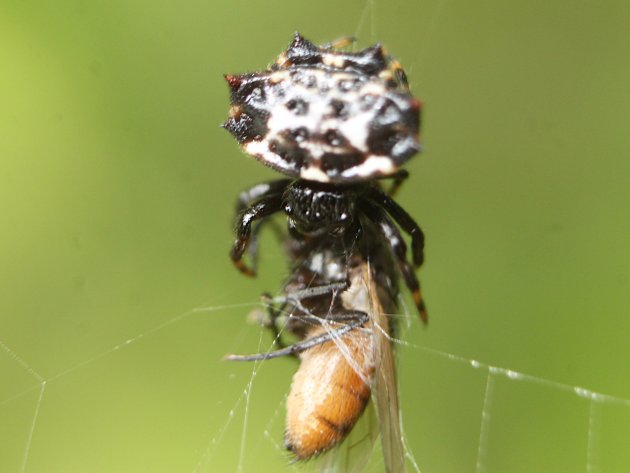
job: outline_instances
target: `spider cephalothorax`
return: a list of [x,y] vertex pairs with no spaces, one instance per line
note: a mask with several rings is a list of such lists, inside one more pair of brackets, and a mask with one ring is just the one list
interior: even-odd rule
[[289,230],[295,229],[301,235],[315,236],[327,234],[334,235],[341,235],[352,225],[355,214],[356,196],[354,189],[337,188],[301,180],[292,183],[285,189],[283,197],[284,211],[288,218]]
[[223,124],[237,139],[245,151],[269,166],[289,176],[320,182],[353,182],[391,175],[406,161],[419,150],[419,120],[420,102],[409,93],[406,77],[398,62],[386,54],[379,44],[355,53],[339,51],[332,46],[318,47],[296,33],[293,42],[269,69],[261,72],[225,76],[231,91],[231,106],[228,120]]

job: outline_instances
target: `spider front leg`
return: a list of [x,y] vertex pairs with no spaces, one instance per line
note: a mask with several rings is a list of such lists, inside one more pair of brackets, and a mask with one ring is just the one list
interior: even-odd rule
[[[420,227],[406,211],[390,197],[376,188],[371,188],[367,198],[378,206],[384,209],[396,222],[403,230],[411,236],[411,241],[413,261],[415,267],[420,267],[424,260],[424,235]],[[406,179],[405,175],[402,180]]]
[[[286,188],[292,181],[291,179],[278,179],[276,180],[260,183],[240,193],[236,205],[236,216],[239,217],[245,209],[263,197],[282,194]],[[258,222],[252,228],[248,250],[249,259],[251,262],[251,269],[255,274],[257,266],[258,235],[268,221],[272,226],[272,229],[276,235],[279,241],[283,238],[282,229],[271,219],[263,219]]]
[[259,199],[270,195],[281,194],[292,181],[291,179],[279,179],[257,184],[245,190],[240,193],[237,201],[236,210],[239,214]]
[[393,198],[397,193],[400,188],[409,176],[409,172],[404,169],[400,169],[393,174],[385,178],[392,178],[392,183],[386,194],[388,197]]
[[255,203],[249,207],[239,216],[236,228],[236,239],[230,252],[230,256],[235,266],[244,274],[251,276],[255,276],[255,271],[244,263],[242,259],[245,252],[250,242],[252,229],[252,225],[255,221],[263,219],[282,209],[282,194],[272,194],[261,198]]
[[413,266],[407,261],[407,246],[404,241],[400,232],[396,226],[386,213],[378,206],[368,200],[362,200],[361,204],[361,208],[366,216],[376,224],[384,238],[387,240],[396,258],[405,283],[411,292],[422,321],[426,324],[428,321],[428,315],[425,304],[423,300],[419,281],[416,277]]

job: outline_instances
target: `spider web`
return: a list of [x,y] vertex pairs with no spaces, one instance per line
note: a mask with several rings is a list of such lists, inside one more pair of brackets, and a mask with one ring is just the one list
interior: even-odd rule
[[[403,338],[396,343],[400,358],[403,419],[409,432],[409,424],[421,423],[422,409],[433,410],[437,404],[445,411],[434,414],[447,418],[456,426],[449,409],[478,418],[474,436],[464,441],[471,446],[469,471],[484,473],[503,471],[584,471],[591,473],[606,471],[609,464],[627,465],[626,443],[630,435],[630,399],[613,396],[581,386],[568,384],[435,349]],[[0,399],[0,414],[8,421],[0,423],[5,432],[2,450],[16,460],[7,464],[6,471],[45,471],[45,435],[41,433],[43,421],[63,436],[69,407],[59,402],[58,386],[65,385],[76,393],[84,394],[86,382],[93,383],[101,379],[103,369],[114,369],[133,361],[139,350],[145,349],[157,357],[165,341],[171,341],[182,334],[189,336],[217,329],[216,321],[230,317],[238,318],[251,309],[260,308],[259,301],[237,302],[203,306],[178,314],[52,374],[43,374],[0,336],[0,355],[2,371],[16,380],[20,373],[31,381],[16,381],[15,386],[30,385],[24,390],[6,386]],[[226,374],[231,386],[222,392],[211,413],[200,421],[206,431],[189,454],[190,465],[172,470],[195,473],[222,471],[248,472],[255,465],[258,453],[269,449],[280,459],[274,470],[303,471],[302,466],[288,462],[281,443],[286,383],[280,389],[272,390],[261,379],[289,378],[292,368],[276,362],[255,362],[250,368],[232,365],[213,375],[215,384],[223,384],[222,377]],[[262,330],[252,339],[252,327],[244,326],[241,332],[230,337],[226,347],[218,347],[216,353],[262,351],[270,350],[270,344]],[[409,435],[410,468],[419,472],[448,471],[449,462],[431,465],[424,461],[431,453],[423,449],[423,439],[431,437],[433,432]],[[376,0],[367,0],[357,24],[355,36],[377,40]],[[439,404],[447,383],[442,379],[461,379],[462,399],[468,399],[464,406]],[[528,411],[526,422],[538,425],[538,438],[521,438],[518,433],[525,427],[508,423],[511,411]],[[431,15],[430,27],[426,32],[422,51],[414,65],[419,66],[431,43],[445,1],[438,1]],[[406,390],[407,380],[416,375],[433,382],[422,394],[415,395]],[[251,414],[271,392],[273,407],[262,423]],[[115,426],[104,438],[112,443],[111,449],[116,450],[116,431],[134,429],[137,425],[130,423]],[[536,447],[535,451],[547,451],[549,456],[526,460],[531,444],[549,443],[549,449]],[[225,445],[238,445],[237,456],[226,460]],[[561,464],[568,458],[558,453],[570,449],[574,462],[570,465]],[[366,471],[380,471],[381,464],[377,458]],[[208,377],[209,373],[195,373],[190,380]],[[509,464],[500,451],[511,451]],[[513,465],[520,461],[529,466],[521,470]],[[413,417],[404,408],[414,404]],[[96,458],[94,471],[102,471]],[[449,455],[449,448],[444,447],[443,457]],[[149,431],[140,429],[142,435],[150,435]],[[43,440],[36,441],[38,434],[44,435]],[[74,471],[68,459],[68,471]]]
[[[433,358],[455,365],[484,380],[479,386],[479,391],[469,395],[482,399],[478,413],[480,418],[474,472],[501,471],[490,466],[494,438],[504,431],[499,418],[504,409],[530,408],[531,404],[553,402],[561,409],[567,405],[571,406],[572,423],[584,432],[583,442],[585,454],[583,469],[589,473],[603,471],[600,461],[603,453],[612,454],[609,447],[615,445],[615,436],[621,449],[627,430],[615,433],[615,428],[622,426],[630,419],[630,400],[593,391],[584,387],[565,384],[433,349],[402,340],[395,340],[399,350],[405,352],[407,359],[414,359],[418,364],[427,363]],[[0,347],[5,357],[36,382],[33,386],[0,401],[0,410],[11,409],[15,403],[26,401],[30,406],[31,412],[22,429],[26,434],[21,450],[21,463],[16,471],[29,472],[29,461],[34,434],[37,430],[41,413],[45,408],[47,389],[75,373],[85,370],[118,352],[129,350],[134,346],[194,317],[212,317],[228,310],[239,310],[259,306],[258,301],[198,308],[179,315],[53,375],[45,378],[2,341]],[[245,457],[249,455],[249,419],[256,402],[254,393],[258,376],[269,361],[256,362],[242,391],[231,403],[219,428],[211,432],[204,448],[196,463],[189,471],[197,473],[217,470],[215,461],[225,437],[239,431],[241,436],[238,460],[233,467],[234,471],[245,471]],[[285,396],[280,396],[274,410],[268,417],[261,435],[280,457],[284,451],[279,439],[272,431],[274,426],[282,425]],[[547,441],[554,441],[561,432],[554,432],[552,424],[548,431],[541,431],[541,435],[548,435]],[[258,347],[263,351],[272,349],[260,336]],[[288,463],[287,468],[291,471],[305,471],[299,465]],[[514,403],[514,399],[524,395],[527,399],[521,404]],[[412,461],[414,471],[421,471],[422,461],[420,456],[419,467]],[[374,463],[367,471],[379,471],[379,463]],[[237,419],[240,411],[242,418],[239,424]]]

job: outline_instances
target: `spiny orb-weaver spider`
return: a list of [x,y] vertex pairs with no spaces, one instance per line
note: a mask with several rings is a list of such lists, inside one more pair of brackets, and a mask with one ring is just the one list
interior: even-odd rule
[[[396,310],[398,270],[411,292],[423,322],[428,318],[414,269],[423,263],[424,236],[416,222],[391,198],[409,174],[400,167],[419,150],[420,102],[411,95],[403,68],[379,44],[355,53],[339,49],[348,43],[347,39],[319,47],[296,34],[288,49],[266,71],[225,76],[231,92],[231,107],[224,127],[233,134],[245,152],[288,177],[258,184],[240,194],[237,210],[236,238],[230,254],[237,269],[248,275],[255,275],[256,239],[259,229],[274,213],[283,211],[287,217],[289,234],[285,241],[293,267],[278,308],[270,307],[271,326],[280,350],[256,355],[229,355],[228,359],[246,361],[268,359],[286,355],[299,355],[302,363],[294,378],[287,404],[286,446],[299,459],[308,459],[330,449],[347,436],[366,406],[373,390],[380,413],[390,418],[389,436],[382,434],[387,471],[401,471],[395,466],[405,459],[399,448],[385,448],[400,442],[397,396],[389,343],[381,344],[375,326],[387,334],[395,327],[383,316]],[[299,341],[286,347],[280,332],[292,333]],[[407,246],[398,227],[411,236],[411,262],[407,258]],[[390,188],[384,192],[379,179],[393,178]],[[290,315],[280,330],[278,320],[283,312]],[[248,249],[252,266],[242,261]]]
[[[325,236],[347,239],[349,244],[361,237],[362,221],[370,220],[379,227],[383,238],[388,241],[396,257],[404,279],[424,320],[426,313],[413,267],[406,259],[406,245],[392,219],[411,236],[413,265],[419,267],[423,261],[424,236],[420,228],[403,208],[390,197],[408,175],[400,166],[419,151],[420,102],[410,94],[406,75],[398,62],[386,54],[382,46],[378,44],[355,53],[339,51],[334,44],[318,47],[296,33],[291,44],[267,71],[225,76],[231,92],[231,106],[228,119],[223,126],[233,134],[244,150],[265,164],[293,178],[277,180],[257,185],[241,194],[236,239],[231,252],[233,263],[245,274],[252,275],[256,272],[244,263],[242,258],[250,242],[253,223],[281,210],[287,215],[291,235],[306,239]],[[381,191],[378,178],[394,178],[394,186],[389,195]]]

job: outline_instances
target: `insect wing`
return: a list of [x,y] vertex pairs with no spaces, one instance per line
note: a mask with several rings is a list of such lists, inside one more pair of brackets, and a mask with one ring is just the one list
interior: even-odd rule
[[386,314],[394,310],[395,304],[382,296],[383,292],[378,290],[369,264],[362,264],[356,270],[349,289],[343,295],[345,308],[367,312],[370,317],[365,329],[370,333],[374,371],[371,382],[372,400],[361,419],[341,446],[323,457],[319,471],[328,473],[349,472],[357,473],[376,463],[374,444],[380,433],[383,460],[386,473],[405,473],[405,447],[402,434],[394,358],[390,334],[390,324]]
[[367,264],[363,269],[363,278],[368,290],[375,363],[375,371],[372,388],[372,397],[376,410],[381,438],[382,450],[387,473],[405,473],[405,449],[401,425],[397,384],[395,366],[391,340],[389,322],[382,304],[378,296],[378,292],[370,269]]
[[368,466],[374,464],[375,445],[378,438],[378,424],[374,410],[373,404],[369,403],[361,417],[348,436],[341,445],[315,460],[314,471],[318,473],[362,473],[368,471]]

